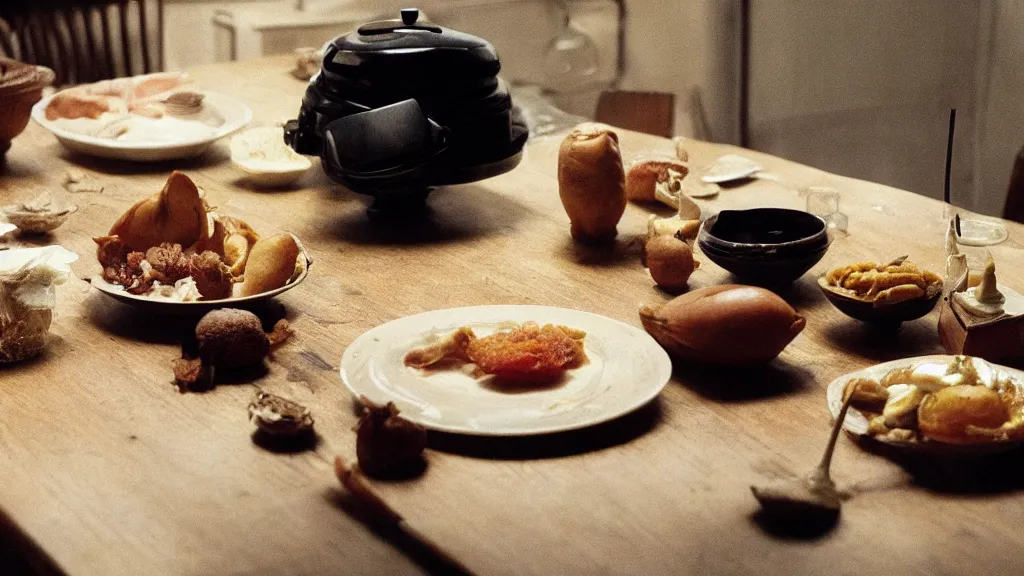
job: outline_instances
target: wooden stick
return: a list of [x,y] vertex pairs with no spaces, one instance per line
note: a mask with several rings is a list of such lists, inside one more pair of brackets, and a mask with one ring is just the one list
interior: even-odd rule
[[445,552],[427,537],[414,529],[367,484],[356,466],[349,468],[340,456],[334,460],[336,474],[342,484],[362,506],[373,522],[386,529],[394,531],[399,535],[413,543],[416,547],[430,556],[433,564],[437,565],[438,571],[447,574],[464,574],[469,575],[473,573],[457,560]]

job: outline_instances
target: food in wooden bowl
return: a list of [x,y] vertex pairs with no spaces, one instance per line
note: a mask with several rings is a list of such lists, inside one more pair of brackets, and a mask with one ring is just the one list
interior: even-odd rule
[[573,239],[587,243],[600,243],[612,240],[617,235],[617,225],[624,212],[626,204],[625,180],[617,134],[599,125],[584,125],[572,131],[561,143],[558,160],[558,181],[560,198],[571,222],[570,232]]
[[849,431],[891,444],[916,446],[941,445],[1006,445],[1024,441],[1024,383],[1016,373],[973,357],[959,355],[889,363],[880,369],[837,379],[829,388],[829,404],[831,409],[854,389],[850,403],[859,416],[846,427]]
[[776,294],[761,288],[738,285],[724,285],[703,288],[684,294],[657,308],[645,306],[640,311],[640,318],[644,327],[662,347],[679,358],[693,362],[720,364],[764,364],[775,358],[805,327],[806,321],[792,307]]
[[833,269],[820,278],[818,282],[827,299],[840,310],[849,316],[865,322],[897,324],[922,317],[932,310],[941,295],[943,283],[941,278],[933,272],[919,268],[903,256],[887,263],[861,262]]
[[404,361],[407,366],[418,368],[427,368],[448,360],[474,363],[481,374],[492,375],[505,382],[540,382],[552,380],[560,376],[567,370],[579,367],[588,361],[583,344],[586,333],[569,327],[550,324],[541,325],[531,320],[520,325],[516,324],[479,339],[471,328],[462,327],[438,338],[430,344],[412,349],[406,355]]
[[93,278],[93,285],[107,293],[119,293],[167,302],[190,303],[250,298],[277,292],[295,284],[306,276],[310,261],[299,241],[290,233],[261,238],[246,222],[211,212],[194,183],[182,173],[173,172],[162,191],[133,205],[113,226],[107,236],[96,238],[98,259],[103,268],[102,276]]
[[31,117],[32,107],[41,100],[43,89],[51,84],[55,77],[53,71],[46,67],[27,64],[6,58],[0,57],[0,158],[10,149],[11,141],[25,129]]

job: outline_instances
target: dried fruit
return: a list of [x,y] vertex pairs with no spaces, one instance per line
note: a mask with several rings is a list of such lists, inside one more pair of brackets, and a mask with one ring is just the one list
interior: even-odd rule
[[250,366],[261,362],[270,350],[269,340],[264,332],[259,318],[251,312],[235,309],[221,309],[211,311],[202,317],[195,330],[199,353],[205,364],[226,368]]
[[806,320],[780,297],[765,289],[739,285],[723,285],[703,288],[679,296],[658,308],[645,306],[639,311],[643,326],[665,349],[683,359],[701,362],[727,364],[753,364],[770,362],[805,328]]
[[412,470],[423,462],[423,452],[426,447],[427,435],[424,428],[399,416],[399,410],[391,401],[383,406],[361,399],[366,411],[356,426],[357,438],[357,456],[360,470],[371,476],[382,477],[397,475]]
[[279,234],[274,236],[256,241],[249,252],[244,274],[244,281],[235,288],[235,296],[248,296],[262,293],[285,286],[296,274],[300,254],[302,253],[298,243],[291,234]]
[[529,321],[516,328],[498,331],[486,337],[470,341],[467,351],[468,357],[485,373],[494,375],[505,380],[525,382],[550,380],[559,376],[566,370],[580,366],[587,361],[583,343],[585,332],[562,326],[547,324],[542,327],[535,322]]

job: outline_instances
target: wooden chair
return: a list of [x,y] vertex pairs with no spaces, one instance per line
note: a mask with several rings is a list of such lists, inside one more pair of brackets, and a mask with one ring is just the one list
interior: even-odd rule
[[1015,221],[1020,223],[1024,223],[1024,148],[1022,148],[1016,157],[1008,188],[1007,196],[1004,208],[1004,218]]
[[163,0],[0,0],[0,18],[7,22],[6,34],[0,26],[0,49],[12,58],[52,68],[56,74],[56,85],[74,84],[158,71],[163,69]]
[[675,116],[675,95],[670,93],[619,91],[605,91],[599,98],[595,115],[596,121],[619,127],[664,137],[669,137],[673,135]]

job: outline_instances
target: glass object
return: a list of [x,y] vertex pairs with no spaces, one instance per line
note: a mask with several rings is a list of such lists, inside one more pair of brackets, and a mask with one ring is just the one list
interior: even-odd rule
[[948,204],[944,204],[943,217],[946,222],[959,217],[957,240],[958,244],[969,246],[989,246],[1001,243],[1008,239],[1008,233],[1004,225],[997,219],[977,214],[965,209]]
[[572,22],[571,16],[564,3],[559,2],[557,6],[562,15],[562,29],[549,45],[545,56],[544,67],[548,87],[555,92],[572,92],[581,90],[593,84],[598,70],[598,51],[592,39]]
[[830,232],[848,233],[848,216],[841,212],[839,208],[840,194],[836,189],[825,187],[811,187],[806,190],[806,211],[825,220]]

